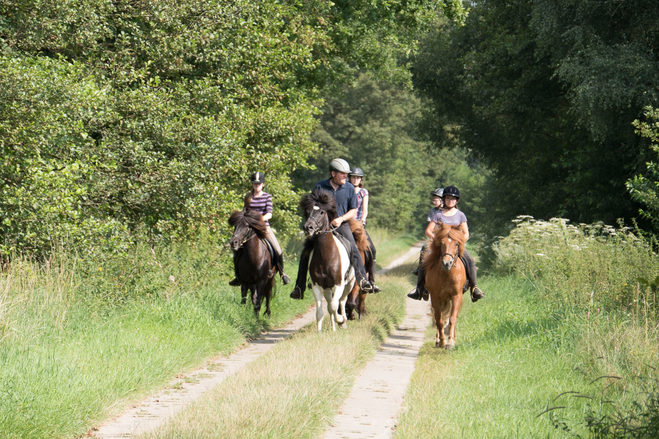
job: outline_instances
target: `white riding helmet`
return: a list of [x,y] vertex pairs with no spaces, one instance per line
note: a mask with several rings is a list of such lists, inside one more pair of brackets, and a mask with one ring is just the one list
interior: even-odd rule
[[336,158],[330,162],[329,167],[330,172],[333,171],[338,172],[342,172],[346,174],[350,174],[351,170],[349,165],[348,162],[340,158]]

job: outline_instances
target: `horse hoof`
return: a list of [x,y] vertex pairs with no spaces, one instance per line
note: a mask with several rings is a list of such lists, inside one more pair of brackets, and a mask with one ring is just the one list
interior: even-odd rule
[[447,345],[443,347],[447,350],[452,350],[456,347],[455,346],[454,344],[445,344]]
[[244,298],[241,299],[241,304],[244,304],[242,305],[246,304],[246,299]]

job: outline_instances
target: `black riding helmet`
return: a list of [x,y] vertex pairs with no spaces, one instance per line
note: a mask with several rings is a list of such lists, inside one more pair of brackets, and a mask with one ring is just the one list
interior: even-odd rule
[[358,167],[354,167],[356,168],[351,168],[351,172],[350,172],[349,176],[364,177],[364,173],[362,169]]
[[448,186],[444,189],[443,193],[443,197],[450,196],[452,196],[458,199],[460,198],[460,192],[457,187],[453,186]]
[[265,175],[261,172],[256,172],[251,175],[250,179],[253,184],[256,183],[264,183],[265,179]]

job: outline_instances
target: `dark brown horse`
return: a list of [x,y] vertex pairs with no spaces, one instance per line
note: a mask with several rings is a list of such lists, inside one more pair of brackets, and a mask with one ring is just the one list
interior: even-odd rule
[[[366,232],[361,221],[353,220],[348,221],[358,249],[366,270],[369,275],[372,270],[373,259],[370,249],[370,244],[366,236]],[[346,315],[349,320],[354,320],[354,310],[357,310],[360,320],[366,311],[365,304],[366,293],[360,289],[356,282],[348,296],[346,304]],[[369,281],[374,281],[370,277]]]
[[422,262],[426,270],[425,285],[430,294],[437,331],[436,338],[436,347],[452,349],[455,344],[457,317],[462,304],[462,297],[463,287],[467,281],[465,268],[460,258],[464,254],[466,238],[457,226],[442,225],[440,229],[435,230],[435,236],[429,247],[429,251]]
[[265,241],[267,231],[265,223],[259,213],[254,211],[235,211],[229,219],[229,224],[235,228],[233,236],[230,241],[230,245],[234,253],[234,260],[237,278],[240,282],[241,286],[242,303],[246,303],[247,290],[251,291],[251,298],[255,314],[258,319],[263,300],[266,300],[265,314],[270,318],[270,301],[272,297],[275,270],[273,268],[272,256]]
[[336,331],[336,323],[342,325],[346,323],[345,304],[348,294],[352,289],[355,279],[354,269],[350,264],[350,260],[347,248],[332,232],[330,224],[336,216],[336,203],[332,193],[322,189],[314,189],[312,193],[302,197],[300,204],[305,216],[304,230],[307,237],[313,241],[313,248],[309,261],[309,274],[317,308],[316,315],[318,332],[322,331],[322,321],[324,317],[322,306],[322,297],[326,298],[328,314],[331,316],[332,330]]

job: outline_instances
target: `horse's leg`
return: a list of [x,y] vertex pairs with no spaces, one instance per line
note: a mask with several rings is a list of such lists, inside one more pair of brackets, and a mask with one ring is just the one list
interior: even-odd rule
[[446,343],[446,337],[444,333],[444,324],[443,309],[445,305],[445,302],[440,300],[436,295],[431,295],[431,299],[437,332],[436,333],[436,347],[441,348],[445,347]]
[[312,284],[312,289],[316,303],[317,310],[316,311],[317,329],[319,333],[322,331],[322,323],[324,316],[322,308],[322,288],[315,284]]
[[342,296],[339,302],[339,311],[341,316],[343,320],[340,327],[347,327],[347,321],[348,319],[346,313],[346,302],[348,298],[348,294],[346,292],[351,292],[353,288],[352,287],[352,282],[350,282],[344,287]]
[[246,300],[248,287],[247,286],[241,285],[241,304],[246,304]]
[[274,277],[271,278],[271,279],[267,281],[266,286],[266,292],[265,296],[266,304],[266,310],[265,312],[268,318],[271,318],[270,301],[271,301],[273,285],[274,281]]
[[344,291],[346,289],[346,285],[343,283],[339,285],[332,288],[331,298],[331,302],[332,314],[336,323],[340,324],[344,324],[344,315],[341,314],[341,301],[343,297]]
[[335,287],[329,288],[324,290],[324,296],[327,303],[327,310],[330,317],[332,331],[336,331],[336,309],[338,306],[338,300],[336,304],[334,297],[336,293],[337,286],[333,286]]
[[253,285],[251,286],[250,286],[252,302],[254,309],[255,317],[258,319],[260,312],[261,304],[259,294],[259,289],[257,285]]
[[455,345],[456,332],[457,320],[458,314],[461,307],[463,294],[459,293],[453,297],[452,304],[452,311],[451,309],[449,336],[447,348],[452,349]]

